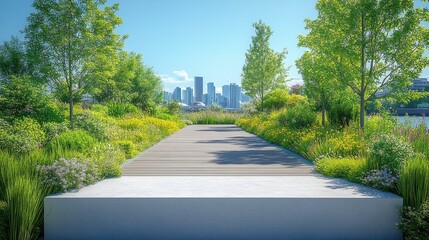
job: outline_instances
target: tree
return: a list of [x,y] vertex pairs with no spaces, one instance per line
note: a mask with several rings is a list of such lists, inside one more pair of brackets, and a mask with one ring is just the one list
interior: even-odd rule
[[5,41],[0,47],[0,80],[3,79],[9,78],[12,76],[17,76],[30,75],[30,70],[26,56],[26,50],[23,42],[16,37],[12,37],[9,41]]
[[378,91],[386,87],[393,90],[403,89],[410,84],[412,79],[416,78],[428,64],[428,57],[424,57],[423,54],[428,45],[429,30],[420,24],[422,20],[429,20],[429,15],[427,11],[414,8],[413,0],[392,1],[388,0],[319,0],[316,5],[318,12],[318,18],[314,21],[306,20],[306,28],[310,31],[308,35],[299,37],[300,45],[309,49],[323,56],[336,67],[330,70],[339,81],[351,89],[359,97],[360,119],[360,128],[364,131],[365,103]]
[[246,54],[245,64],[243,67],[241,76],[242,78],[242,85],[247,94],[261,103],[261,109],[264,110],[264,96],[276,88],[285,86],[287,74],[287,70],[284,66],[283,60],[285,59],[287,53],[286,49],[278,53],[271,49],[269,45],[269,39],[273,33],[270,27],[260,20],[259,22],[252,24],[255,29],[255,34],[252,38],[252,42],[248,51]]
[[296,65],[299,70],[300,74],[302,75],[305,86],[305,94],[316,103],[320,107],[322,114],[322,125],[325,125],[326,120],[326,111],[328,107],[329,101],[333,93],[333,91],[338,90],[338,81],[335,80],[331,74],[329,62],[324,59],[322,55],[313,53],[312,51],[306,51],[301,58],[296,61]]
[[33,6],[36,11],[30,14],[25,32],[29,56],[39,75],[55,88],[60,88],[65,86],[68,93],[69,111],[69,119],[73,127],[73,106],[75,93],[83,91],[90,92],[94,85],[112,76],[117,62],[117,54],[123,45],[123,38],[113,31],[123,21],[115,15],[119,5],[105,6],[107,0],[35,0]]
[[146,66],[141,63],[141,65],[138,69],[135,77],[131,81],[133,91],[131,103],[145,111],[152,112],[155,108],[156,104],[162,103],[163,91],[163,86],[161,80],[154,72],[152,68]]

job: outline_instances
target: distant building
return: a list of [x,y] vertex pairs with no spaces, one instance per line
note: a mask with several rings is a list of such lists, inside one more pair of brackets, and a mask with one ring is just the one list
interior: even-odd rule
[[175,101],[181,102],[182,99],[181,94],[181,89],[180,87],[176,87],[174,91],[173,92],[172,96],[172,100],[177,100]]
[[202,104],[203,102],[205,106],[207,106],[208,100],[208,94],[203,94],[202,100]]
[[186,89],[182,89],[181,94],[181,102],[187,104],[186,99]]
[[234,109],[238,109],[240,108],[241,94],[241,87],[240,87],[236,84],[235,83],[231,83],[230,86],[230,105],[229,107]]
[[230,91],[230,85],[226,85],[222,86],[222,96],[226,98],[227,100],[226,106],[224,107],[229,107]]
[[411,86],[411,90],[413,90],[421,92],[425,91],[426,88],[429,89],[429,83],[428,78],[418,78],[411,81],[413,82]]
[[194,88],[195,92],[194,93],[195,97],[195,101],[200,102],[204,101],[203,100],[203,77],[194,77]]
[[215,98],[216,90],[213,82],[209,82],[207,85],[207,102],[206,106],[210,106],[214,101],[215,103]]
[[192,106],[194,101],[193,100],[193,89],[189,87],[187,87],[185,91],[184,103],[190,106]]
[[165,91],[164,90],[163,96],[163,100],[164,102],[168,102],[172,100],[172,93]]
[[217,105],[218,105],[224,108],[227,108],[227,102],[228,104],[227,98],[221,95],[220,93],[216,93],[216,101]]
[[251,97],[245,94],[246,93],[241,93],[241,101],[242,103],[249,102],[251,101]]

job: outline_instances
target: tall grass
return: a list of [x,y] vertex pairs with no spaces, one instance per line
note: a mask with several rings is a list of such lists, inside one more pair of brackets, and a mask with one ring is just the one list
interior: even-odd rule
[[398,190],[403,198],[405,206],[418,207],[425,201],[429,199],[429,164],[427,160],[419,158],[410,159],[404,163],[404,165],[400,173],[400,177],[398,183]]
[[244,115],[242,113],[232,112],[222,112],[207,110],[203,111],[195,112],[191,112],[184,114],[184,119],[189,120],[193,123],[196,124],[235,124],[236,121]]

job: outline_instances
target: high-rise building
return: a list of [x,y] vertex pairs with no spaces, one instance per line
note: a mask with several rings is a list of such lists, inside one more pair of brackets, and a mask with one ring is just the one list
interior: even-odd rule
[[181,101],[182,103],[186,103],[186,89],[182,89],[181,94]]
[[207,104],[205,105],[210,106],[214,101],[215,103],[216,91],[216,90],[213,82],[209,82],[207,85],[207,96],[208,94]]
[[202,101],[202,103],[205,103],[203,104],[207,106],[208,100],[208,94],[203,94]]
[[184,99],[185,99],[184,103],[190,106],[192,106],[193,102],[193,89],[189,87],[187,87],[185,91],[185,95]]
[[240,108],[241,94],[241,87],[240,87],[236,84],[235,83],[231,83],[230,86],[230,106],[228,107],[236,109]]
[[176,87],[174,91],[173,90],[172,100],[177,100],[175,101],[181,102],[182,99],[181,94],[181,89],[180,87]]
[[163,97],[163,101],[165,102],[169,102],[172,98],[172,93],[165,91],[164,92]]
[[200,102],[204,101],[203,100],[203,77],[194,77],[194,86],[195,94],[194,92],[195,101]]
[[227,99],[226,104],[225,108],[226,107],[229,107],[230,91],[230,85],[225,85],[223,86],[222,87],[222,96],[223,96]]
[[227,106],[227,98],[223,96],[219,93],[216,93],[216,103],[220,106],[224,108],[228,107]]

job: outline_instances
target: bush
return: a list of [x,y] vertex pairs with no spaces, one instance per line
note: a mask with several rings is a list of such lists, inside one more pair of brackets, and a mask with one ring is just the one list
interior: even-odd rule
[[48,122],[43,125],[44,133],[45,131],[46,141],[48,142],[58,135],[69,130],[66,123],[60,123],[52,122]]
[[0,148],[7,151],[20,155],[21,154],[27,154],[36,149],[40,147],[45,140],[45,134],[42,129],[39,123],[33,119],[29,118],[22,119],[17,119],[13,122],[13,126],[10,125],[3,121],[0,124]]
[[46,184],[49,187],[55,189],[55,192],[66,192],[72,189],[77,189],[81,188],[86,185],[90,184],[96,181],[98,176],[97,169],[94,165],[89,162],[85,161],[80,161],[76,159],[71,159],[69,160],[62,158],[57,160],[51,165],[48,166],[44,165],[37,166],[42,178],[42,183]]
[[399,227],[404,234],[406,240],[407,239],[420,240],[424,240],[429,239],[429,200],[425,202],[418,208],[404,207],[402,210],[402,220],[399,224]]
[[264,98],[264,108],[267,110],[277,110],[286,107],[288,102],[289,95],[287,90],[285,89],[276,89],[267,94]]
[[315,169],[323,174],[327,176],[343,178],[347,179],[354,182],[359,182],[362,175],[362,172],[365,166],[365,159],[348,158],[344,158],[340,159],[336,158],[331,158],[327,157],[316,161],[315,164]]
[[130,113],[134,113],[138,111],[138,108],[135,106],[129,103],[110,103],[108,106],[108,110],[107,112],[109,116],[117,117],[118,118]]
[[90,135],[86,132],[82,130],[76,130],[72,131],[67,131],[60,134],[52,139],[48,145],[48,149],[52,152],[59,150],[69,150],[80,151],[85,152],[92,148],[97,141]]
[[91,161],[97,166],[98,170],[98,175],[100,179],[111,177],[117,177],[121,175],[121,165],[126,159],[125,155],[123,151],[117,147],[109,144],[103,144],[95,147],[88,155]]
[[369,171],[364,172],[362,177],[361,180],[363,184],[385,191],[393,191],[395,190],[395,186],[398,179],[398,174],[395,172],[388,168],[383,168],[381,169],[373,169]]
[[310,127],[314,125],[316,123],[317,119],[317,114],[312,111],[309,105],[301,105],[291,108],[284,112],[279,115],[278,121],[281,125],[289,127],[293,129],[298,129]]
[[124,152],[127,159],[130,158],[131,158],[138,153],[134,144],[132,141],[128,141],[126,140],[124,141],[116,141],[115,144],[119,146],[123,151]]
[[335,126],[348,126],[353,119],[356,119],[359,113],[358,108],[355,104],[356,101],[351,97],[347,96],[347,94],[344,96],[342,96],[334,99],[330,101],[329,106],[327,113],[328,118],[330,123],[331,124]]
[[91,113],[87,111],[84,111],[83,114],[77,115],[75,118],[75,127],[82,129],[89,133],[92,136],[100,141],[104,141],[107,137],[106,128],[106,124],[103,123],[103,122],[96,118]]
[[398,183],[398,190],[404,201],[404,206],[410,206],[415,208],[420,206],[424,202],[429,199],[429,164],[427,160],[422,159],[418,158],[414,158],[406,161],[403,167],[400,172],[400,177]]
[[396,176],[399,170],[402,166],[404,161],[412,157],[414,153],[412,148],[409,143],[404,141],[399,137],[383,134],[382,134],[373,141],[369,159],[369,169],[375,169],[380,170],[384,168],[390,169]]
[[175,101],[171,101],[167,104],[167,108],[168,114],[173,115],[177,115],[182,112],[182,108],[179,102]]

